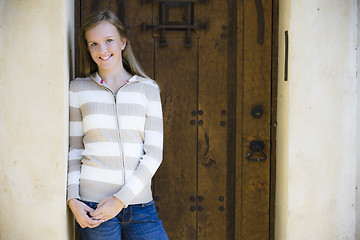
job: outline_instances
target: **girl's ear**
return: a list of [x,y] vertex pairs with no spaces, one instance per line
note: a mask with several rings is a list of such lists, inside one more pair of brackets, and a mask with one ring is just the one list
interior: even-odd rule
[[127,42],[127,40],[125,38],[120,41],[122,42],[121,49],[124,50],[125,49]]

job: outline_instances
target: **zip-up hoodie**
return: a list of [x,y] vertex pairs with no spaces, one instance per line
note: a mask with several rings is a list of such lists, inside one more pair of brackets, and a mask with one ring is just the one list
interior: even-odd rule
[[105,198],[113,195],[122,201],[126,207],[130,204],[146,203],[152,200],[151,180],[162,161],[163,139],[163,126],[160,94],[158,85],[152,80],[135,75],[120,88],[115,96],[109,88],[108,88],[96,72],[87,78],[78,78],[70,82],[70,132],[67,199],[75,198],[87,201],[99,202]]

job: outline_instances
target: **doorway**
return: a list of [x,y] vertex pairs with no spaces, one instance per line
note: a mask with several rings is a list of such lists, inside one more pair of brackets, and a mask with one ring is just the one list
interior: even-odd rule
[[274,151],[275,137],[276,93],[277,1],[254,0],[250,1],[180,0],[176,1],[144,0],[121,0],[113,1],[75,0],[75,27],[77,32],[83,19],[91,12],[102,9],[110,9],[125,23],[128,29],[130,41],[135,54],[147,74],[160,84],[164,122],[164,160],[153,180],[154,199],[161,219],[170,239],[196,239],[200,240],[215,239],[233,239],[256,240],[273,239],[274,219],[274,206],[275,158]]

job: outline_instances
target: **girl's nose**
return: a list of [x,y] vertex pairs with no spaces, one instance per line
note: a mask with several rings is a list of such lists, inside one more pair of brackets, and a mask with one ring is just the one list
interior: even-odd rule
[[101,43],[100,46],[100,51],[103,53],[107,52],[107,47],[105,43]]

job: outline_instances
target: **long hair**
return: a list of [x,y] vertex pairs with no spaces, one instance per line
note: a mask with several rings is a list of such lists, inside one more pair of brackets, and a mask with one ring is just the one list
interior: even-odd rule
[[125,48],[122,53],[122,60],[125,70],[134,75],[137,75],[148,78],[148,77],[139,64],[136,59],[133,53],[131,48],[130,43],[127,37],[127,32],[125,27],[123,23],[118,19],[114,13],[109,10],[104,10],[97,12],[95,12],[88,16],[86,20],[82,24],[79,35],[79,57],[80,77],[85,77],[92,73],[98,71],[97,64],[93,60],[90,54],[85,36],[85,32],[90,29],[96,26],[100,21],[105,20],[109,22],[114,25],[117,29],[122,39],[126,39],[126,44]]

